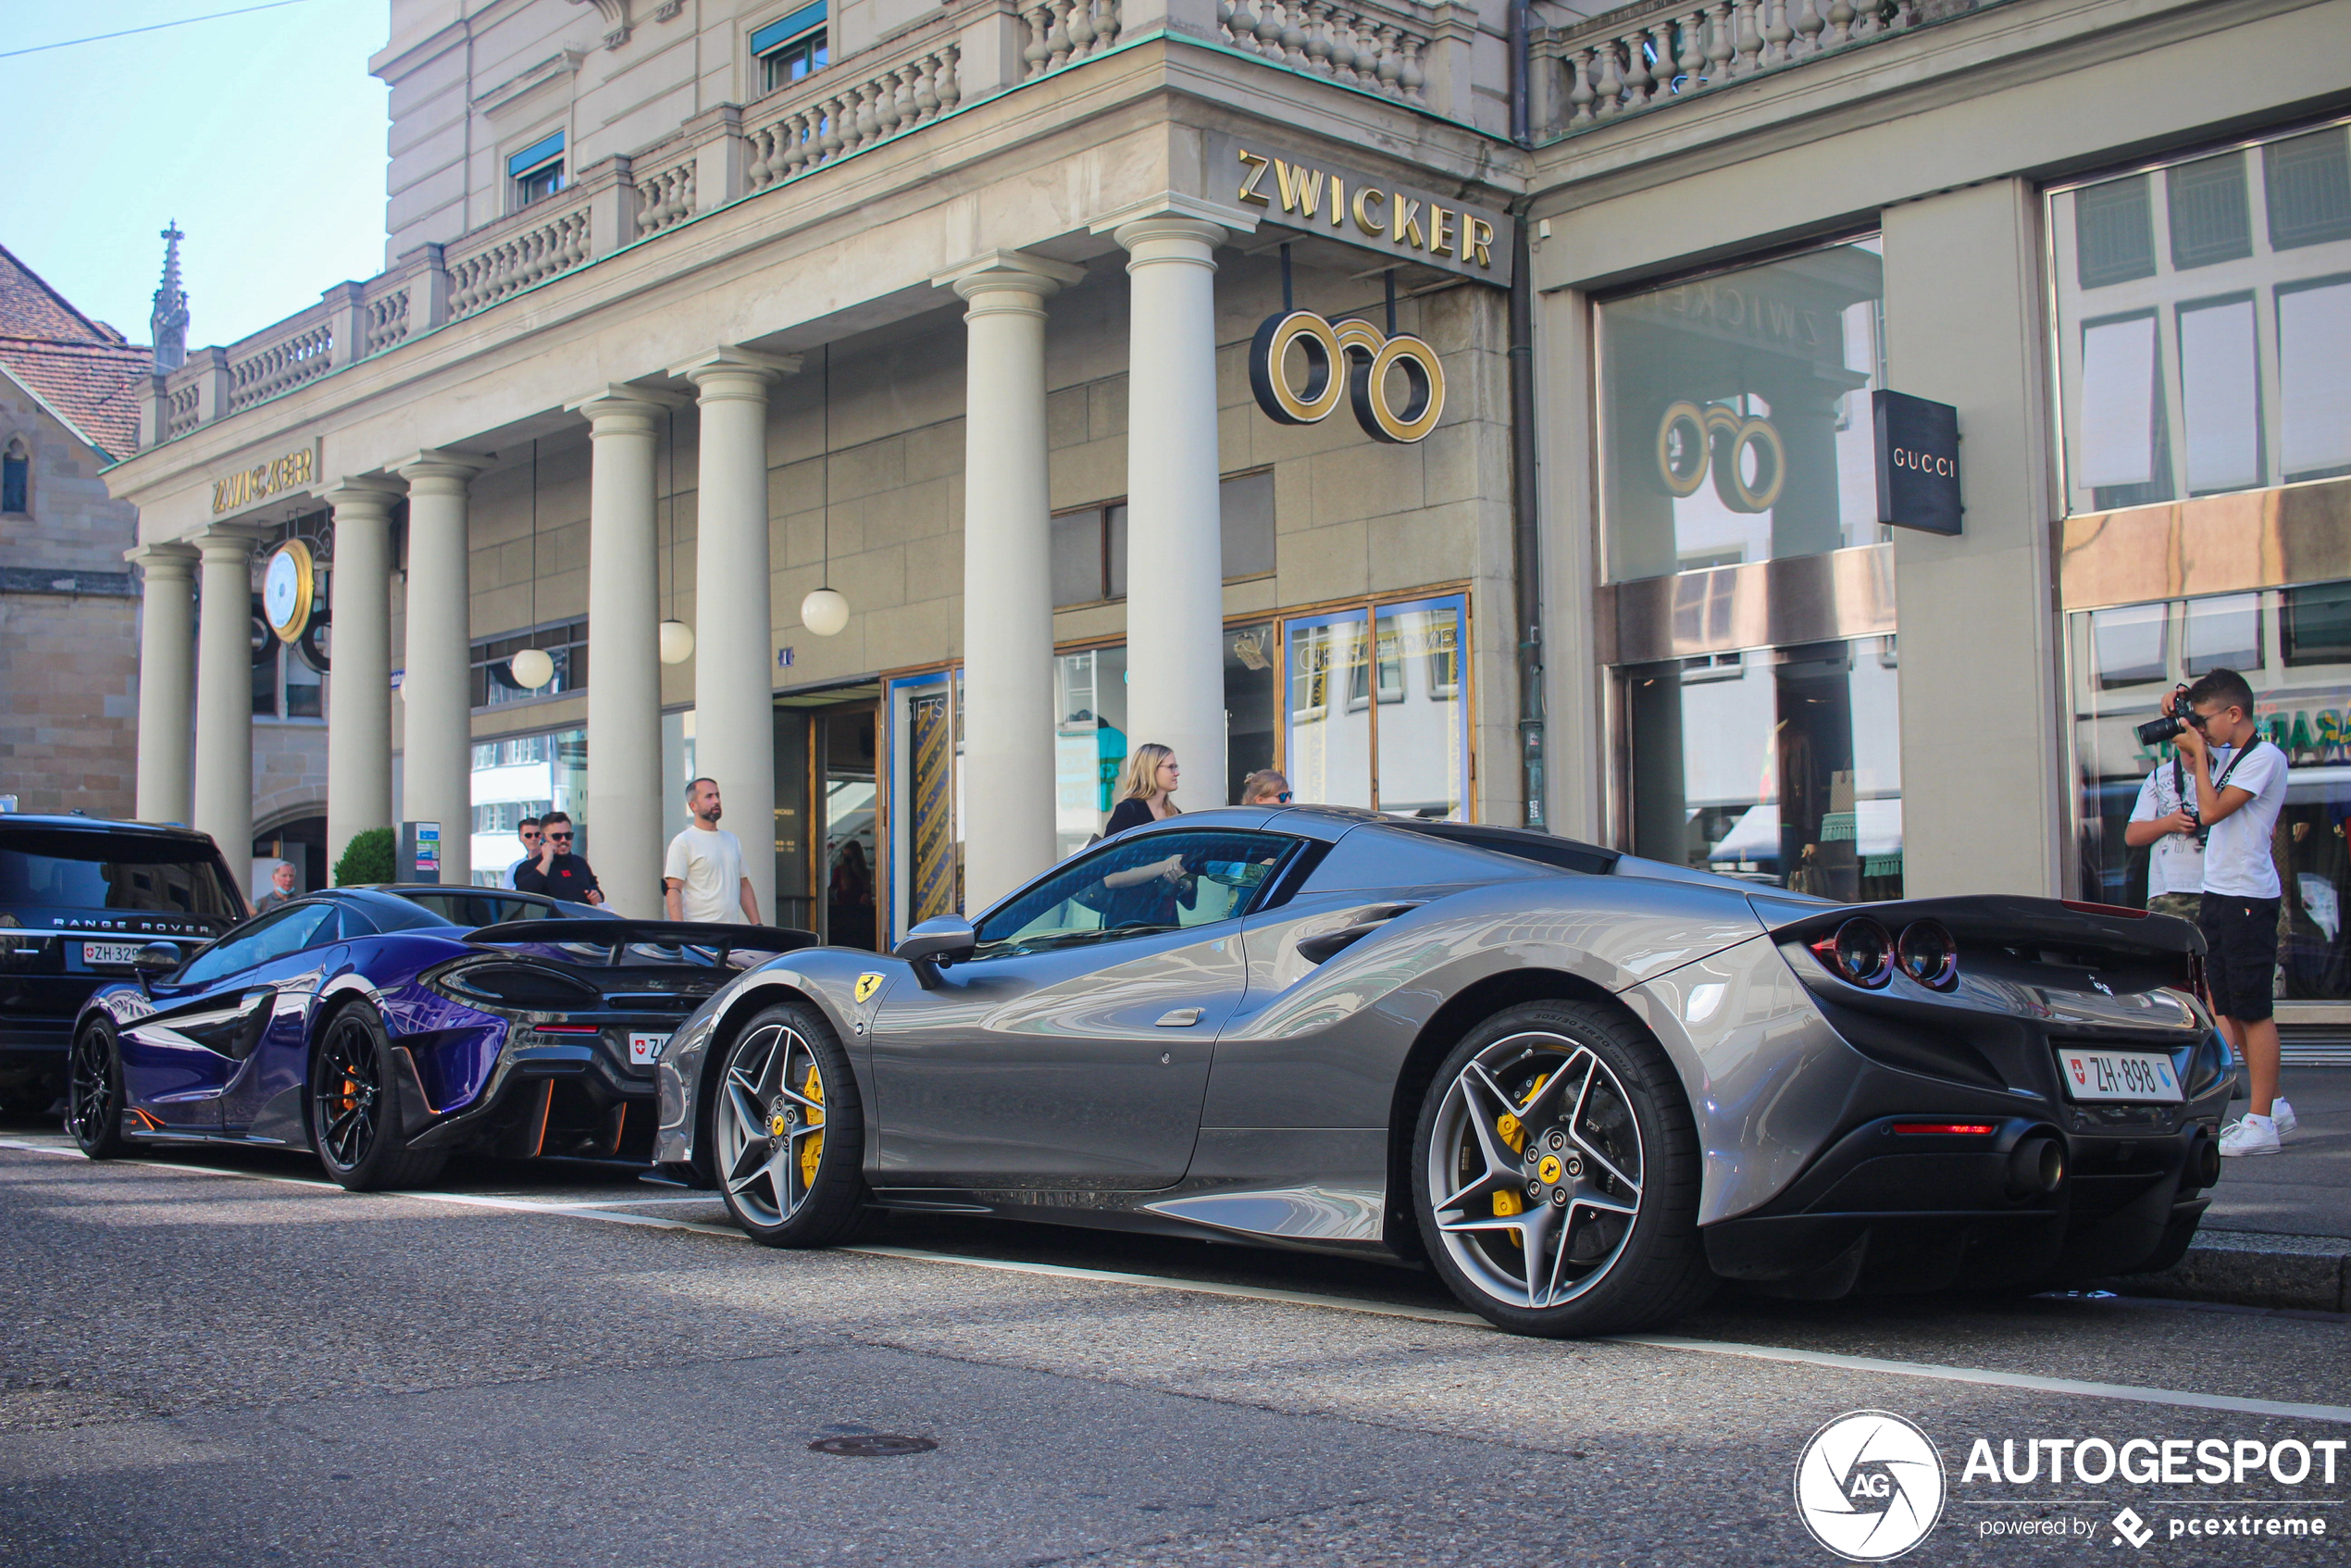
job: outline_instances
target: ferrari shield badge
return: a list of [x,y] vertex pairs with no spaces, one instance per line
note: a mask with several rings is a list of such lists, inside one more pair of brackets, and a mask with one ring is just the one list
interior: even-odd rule
[[854,988],[854,1000],[861,1004],[868,1001],[880,987],[886,977],[883,974],[868,972],[862,974],[857,977]]

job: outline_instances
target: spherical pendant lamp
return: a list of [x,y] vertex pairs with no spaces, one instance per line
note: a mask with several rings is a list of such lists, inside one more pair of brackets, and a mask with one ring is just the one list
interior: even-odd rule
[[668,619],[660,623],[658,629],[660,661],[667,665],[678,665],[691,657],[695,647],[695,636],[690,627],[679,620]]
[[828,637],[838,634],[847,626],[850,614],[849,603],[844,595],[827,585],[813,591],[804,598],[801,610],[802,626],[814,635]]
[[536,690],[544,686],[551,680],[554,672],[552,655],[544,650],[533,647],[517,652],[511,659],[509,672],[515,682],[525,690]]

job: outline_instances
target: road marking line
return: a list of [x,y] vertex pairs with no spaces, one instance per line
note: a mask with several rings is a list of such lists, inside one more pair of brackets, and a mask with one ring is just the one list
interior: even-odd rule
[[[1588,1341],[2030,1391],[2351,1425],[2351,1408],[2215,1395],[1672,1336],[1620,1335]],[[983,1258],[888,1245],[835,1247],[832,1251],[1003,1272],[1313,1307],[1455,1325],[1487,1327],[1486,1320],[1471,1313],[1405,1306],[1274,1288],[1220,1284],[1126,1272]],[[421,1191],[388,1191],[379,1195],[460,1206],[538,1213],[609,1223],[690,1231],[739,1241],[750,1240],[737,1226],[627,1213],[536,1200]],[[344,1192],[337,1184],[247,1171],[140,1160],[131,1167],[223,1176]],[[85,1159],[77,1150],[0,1139],[0,1149]]]

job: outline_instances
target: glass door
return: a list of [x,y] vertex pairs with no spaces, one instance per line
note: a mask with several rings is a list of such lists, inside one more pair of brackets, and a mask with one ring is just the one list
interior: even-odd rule
[[828,944],[876,951],[878,938],[876,868],[877,864],[877,716],[874,703],[865,703],[815,712],[811,718],[823,822],[823,932]]

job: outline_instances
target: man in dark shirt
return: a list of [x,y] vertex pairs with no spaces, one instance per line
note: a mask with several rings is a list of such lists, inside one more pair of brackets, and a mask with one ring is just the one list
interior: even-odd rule
[[605,901],[591,869],[584,860],[571,852],[576,831],[567,814],[557,810],[543,817],[540,855],[515,871],[516,890],[540,893],[569,901],[601,905]]

